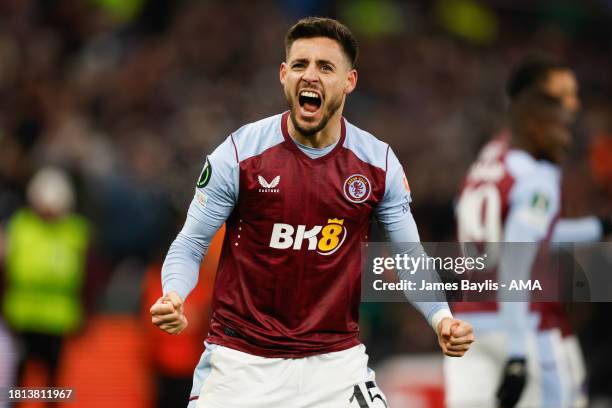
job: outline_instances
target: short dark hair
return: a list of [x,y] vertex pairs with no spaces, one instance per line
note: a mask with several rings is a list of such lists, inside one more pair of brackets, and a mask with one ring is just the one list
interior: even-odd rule
[[358,57],[359,47],[356,38],[348,28],[338,21],[330,18],[316,17],[308,17],[300,20],[289,29],[285,37],[285,47],[287,56],[292,45],[297,39],[306,38],[324,37],[332,39],[338,42],[341,46],[352,67],[354,67]]
[[546,80],[551,71],[562,70],[570,70],[569,66],[563,62],[552,57],[544,55],[531,55],[520,62],[512,71],[506,86],[506,91],[509,98],[513,100],[526,90],[531,89],[539,85]]

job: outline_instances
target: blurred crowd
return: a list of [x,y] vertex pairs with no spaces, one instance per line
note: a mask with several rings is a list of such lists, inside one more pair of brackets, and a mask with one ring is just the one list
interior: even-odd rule
[[[26,191],[40,169],[66,175],[73,190],[69,213],[78,214],[88,226],[81,273],[84,283],[82,323],[93,313],[141,313],[146,269],[160,261],[182,223],[205,155],[242,124],[286,110],[277,74],[284,55],[283,35],[295,19],[307,15],[326,15],[339,18],[355,31],[361,46],[358,90],[347,99],[346,118],[391,144],[404,166],[413,194],[413,210],[424,241],[454,240],[453,201],[462,177],[481,145],[504,125],[505,98],[503,84],[511,65],[532,51],[544,51],[565,60],[576,71],[580,84],[583,109],[574,133],[575,143],[566,167],[564,186],[564,212],[568,216],[612,212],[612,32],[612,3],[608,0],[573,1],[449,0],[403,2],[363,0],[334,2],[287,0],[248,2],[137,0],[0,0],[0,260],[11,220],[37,202]],[[364,336],[375,360],[396,352],[429,351],[435,347],[433,337],[421,335],[424,323],[406,306],[372,305],[364,307]],[[69,325],[55,335],[70,334],[75,328]]]

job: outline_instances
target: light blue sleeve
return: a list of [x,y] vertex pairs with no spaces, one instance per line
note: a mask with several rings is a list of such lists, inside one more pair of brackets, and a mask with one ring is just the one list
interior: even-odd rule
[[191,202],[183,228],[171,245],[164,262],[162,269],[162,286],[164,294],[175,290],[184,301],[198,281],[200,264],[214,235],[231,213],[238,199],[239,169],[233,141],[231,135],[211,154],[207,158],[197,183],[194,197]]
[[385,192],[383,198],[375,210],[375,216],[378,221],[388,233],[399,232],[398,238],[403,240],[399,242],[419,242],[420,240],[417,229],[410,211],[411,196],[402,166],[390,147],[389,147],[388,152],[385,187]]
[[[420,238],[415,221],[410,210],[411,196],[403,169],[399,161],[391,149],[389,147],[385,191],[384,196],[377,208],[375,214],[376,219],[383,228],[389,240],[394,243],[403,243],[402,252],[406,253],[411,257],[420,257],[426,254],[420,242]],[[428,302],[411,300],[412,291],[406,291],[405,294],[407,298],[423,315],[436,331],[438,322],[444,317],[452,317],[446,299],[436,299]],[[398,270],[399,279],[410,279],[408,270]],[[415,273],[424,274],[431,274],[429,270],[420,270]],[[439,277],[431,277],[430,281],[439,281]]]
[[600,240],[604,237],[600,220],[594,216],[589,216],[585,217],[568,219],[569,218],[561,219],[555,224],[552,237],[552,241],[556,243],[582,243],[595,242]]
[[[500,281],[521,280],[526,280],[530,278],[531,271],[537,255],[540,242],[545,239],[549,232],[551,225],[558,211],[559,201],[558,190],[552,182],[535,177],[530,180],[518,183],[510,195],[510,211],[505,221],[503,241],[507,243],[533,243],[533,245],[505,245],[501,253],[498,273]],[[509,357],[525,357],[527,353],[527,340],[530,329],[529,312],[529,302],[516,302],[500,302],[500,318],[507,337],[507,349]]]

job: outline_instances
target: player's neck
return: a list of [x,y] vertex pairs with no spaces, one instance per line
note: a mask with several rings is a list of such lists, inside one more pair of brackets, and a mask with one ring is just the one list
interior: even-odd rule
[[523,151],[529,155],[536,160],[545,160],[557,164],[541,152],[533,142],[531,142],[529,138],[525,137],[521,138],[520,137],[514,140],[511,144],[511,148]]
[[536,158],[535,151],[533,147],[528,143],[524,143],[524,141],[520,140],[513,140],[510,146],[513,149],[520,150],[535,158]]
[[292,120],[288,118],[287,129],[290,136],[299,143],[305,146],[315,148],[324,148],[337,142],[341,135],[341,126],[342,110],[339,108],[329,120],[325,128],[314,134],[310,135],[304,135],[295,128]]

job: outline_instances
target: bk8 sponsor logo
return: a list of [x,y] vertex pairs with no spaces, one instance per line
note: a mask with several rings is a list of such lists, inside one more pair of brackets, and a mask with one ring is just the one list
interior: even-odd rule
[[347,236],[347,231],[344,225],[344,219],[329,219],[327,224],[323,226],[314,226],[307,230],[305,225],[299,225],[295,227],[289,224],[279,223],[274,224],[270,242],[270,247],[277,249],[289,249],[300,250],[304,246],[304,242],[307,241],[307,250],[313,250],[322,255],[330,255],[336,252],[340,248]]

